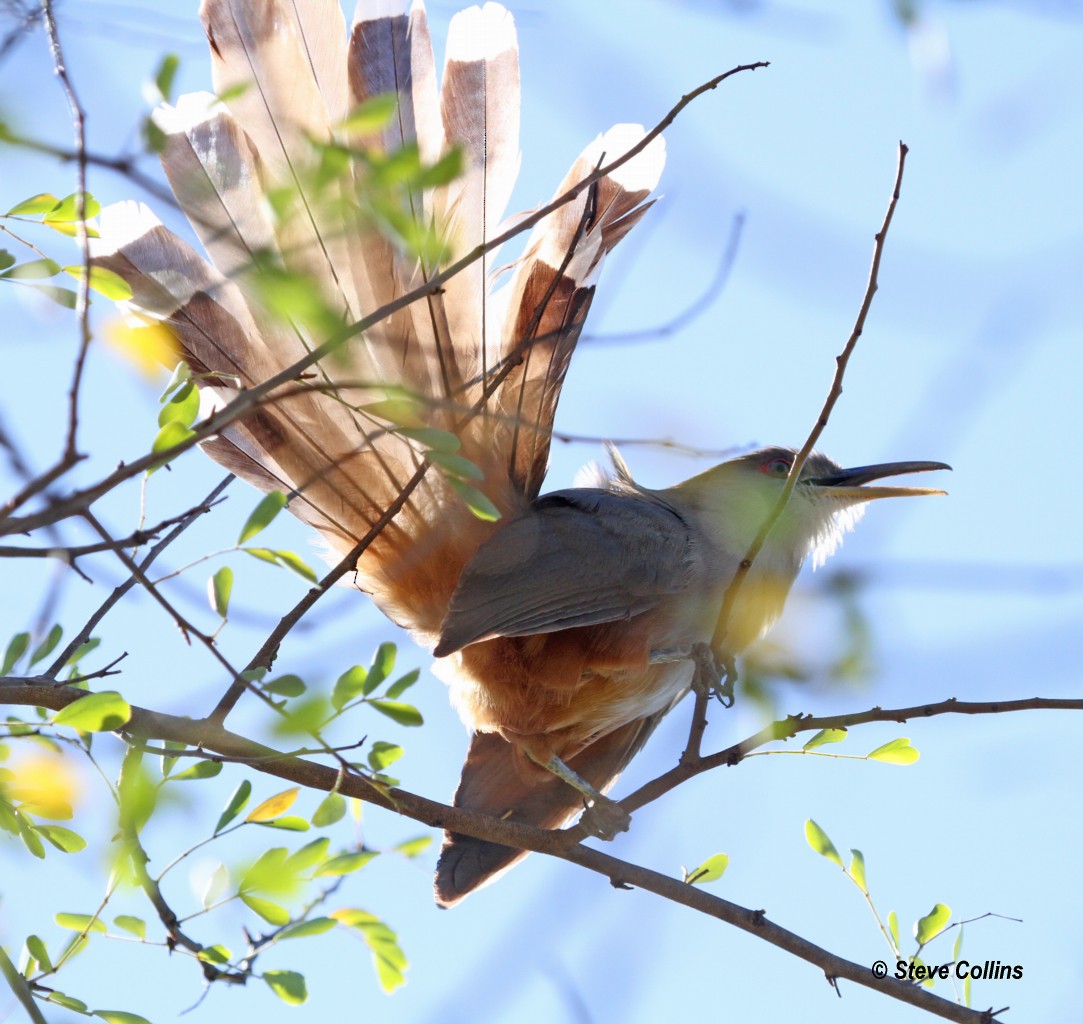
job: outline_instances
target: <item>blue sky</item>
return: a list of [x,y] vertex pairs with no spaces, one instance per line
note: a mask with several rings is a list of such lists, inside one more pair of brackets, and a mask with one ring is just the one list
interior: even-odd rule
[[[864,687],[783,688],[778,710],[822,714],[927,701],[1079,695],[1083,562],[1075,449],[1081,430],[1081,96],[1083,15],[1067,4],[927,3],[923,31],[908,38],[885,5],[628,2],[515,4],[523,70],[523,169],[511,209],[547,199],[582,145],[615,121],[656,122],[685,91],[735,64],[769,59],[771,68],[737,77],[696,103],[670,131],[660,202],[609,264],[557,418],[561,431],[589,437],[666,437],[700,450],[802,442],[816,417],[861,299],[871,250],[893,180],[898,139],[912,148],[872,313],[821,447],[843,464],[926,458],[951,462],[950,498],[875,505],[828,569],[849,568],[869,581],[860,598],[873,628],[875,671]],[[959,918],[1006,914],[967,926],[963,955],[1024,965],[1024,980],[975,984],[975,1007],[1012,1005],[1010,1020],[1052,1020],[1080,999],[1079,756],[1075,713],[1035,712],[858,729],[842,749],[860,753],[904,734],[923,755],[913,767],[779,755],[702,777],[640,813],[612,852],[673,875],[722,850],[731,868],[711,889],[860,964],[887,953],[859,892],[804,843],[803,821],[815,817],[841,849],[862,849],[878,910],[897,910],[903,932],[939,900]],[[264,990],[212,991],[193,1018],[217,1022],[247,1012],[267,1021],[375,1016],[402,1022],[707,1019],[912,1022],[917,1012],[846,984],[840,1002],[817,970],[729,927],[536,855],[450,913],[430,903],[431,856],[412,863],[383,858],[351,879],[343,902],[379,913],[396,929],[411,961],[410,984],[389,1000],[378,991],[364,949],[338,937],[317,938],[267,960],[308,976],[310,1004],[291,1011]],[[166,50],[181,53],[180,89],[206,88],[209,78],[194,3],[81,3],[60,8],[60,26],[95,150],[113,153],[132,143],[144,106],[140,88]],[[59,446],[73,330],[67,318],[0,294],[5,322],[0,401],[4,422],[43,467]],[[129,652],[122,686],[136,702],[177,712],[208,709],[222,685],[207,655],[187,648],[150,601],[139,599],[110,621],[111,645]],[[94,351],[87,372],[85,480],[146,450],[155,430],[156,391],[107,352]],[[63,986],[96,1006],[119,1005],[158,1021],[173,1019],[199,996],[195,969],[134,948],[129,959],[90,951]],[[0,845],[0,940],[12,947],[33,927],[57,941],[50,914],[93,907],[95,861],[53,854],[43,867]],[[428,722],[421,734],[385,731],[408,748],[399,773],[405,787],[440,800],[452,791],[466,739],[423,652],[402,645],[399,664],[424,670],[414,695]],[[334,593],[311,629],[293,636],[278,667],[325,683],[395,633],[357,593]],[[63,144],[68,121],[39,36],[0,64],[0,105],[28,131]],[[279,571],[235,561],[235,604],[252,614],[223,633],[223,650],[239,662],[303,589]],[[746,220],[727,288],[701,317],[675,335],[620,345],[605,336],[667,323],[708,286],[738,212]],[[839,624],[807,569],[779,637],[829,657]],[[169,515],[212,488],[220,471],[196,455],[151,481],[149,517]],[[70,192],[71,168],[4,151],[0,205],[39,191]],[[9,634],[33,622],[47,578],[37,565],[13,567],[0,587],[0,618]],[[224,510],[168,556],[172,567],[231,541],[256,499],[237,483]],[[689,709],[673,713],[617,787],[620,796],[671,765],[682,746]],[[148,837],[162,858],[209,829],[238,773],[227,771],[208,803],[189,801],[170,832]],[[651,446],[624,451],[636,475],[652,487],[675,482],[713,462]],[[749,704],[711,715],[708,750],[736,741],[763,723]],[[424,830],[379,811],[365,812],[366,841],[387,846]],[[596,445],[556,445],[548,484],[566,487]],[[61,620],[76,624],[102,596],[74,579],[62,589]],[[134,487],[110,498],[103,513],[118,530],[134,523],[140,497]],[[177,598],[208,624],[201,568],[187,576]],[[139,195],[127,181],[96,171],[90,188],[105,202]],[[280,520],[275,545],[310,551],[307,531]],[[244,853],[240,845],[193,858],[193,876]],[[438,58],[452,5],[429,7]],[[120,567],[101,560],[92,573],[100,588],[120,580]],[[238,942],[225,923],[201,932],[206,941]],[[256,708],[243,708],[235,724],[261,728]],[[944,940],[926,959],[950,960]]]

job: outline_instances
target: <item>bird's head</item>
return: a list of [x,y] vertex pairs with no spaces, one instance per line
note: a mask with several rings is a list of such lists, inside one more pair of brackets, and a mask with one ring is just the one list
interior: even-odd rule
[[[810,553],[818,567],[837,549],[843,535],[861,518],[867,501],[883,498],[945,494],[940,489],[873,484],[886,477],[952,468],[941,462],[911,461],[845,468],[820,453],[812,453],[804,463],[799,480],[761,555],[780,569],[795,572]],[[705,520],[726,551],[741,557],[775,506],[795,460],[795,450],[773,446],[740,456],[679,485],[675,490],[696,503],[707,514]]]

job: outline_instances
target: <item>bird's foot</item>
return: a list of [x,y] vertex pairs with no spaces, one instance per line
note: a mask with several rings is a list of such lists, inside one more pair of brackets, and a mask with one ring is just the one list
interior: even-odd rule
[[580,819],[580,823],[590,835],[611,842],[619,833],[628,831],[631,823],[631,815],[618,803],[600,794],[599,793],[585,809]]
[[681,648],[658,649],[649,653],[649,664],[661,664],[682,661],[693,661],[694,671],[691,685],[696,694],[716,697],[727,708],[734,704],[734,689],[738,676],[735,661],[732,657],[718,658],[710,644],[701,641]]
[[630,814],[619,804],[605,796],[566,764],[558,757],[554,755],[545,764],[546,769],[572,787],[583,796],[585,808],[580,822],[589,834],[607,841],[612,840],[616,835],[629,829],[631,818]]
[[734,688],[738,678],[735,661],[731,655],[719,660],[710,644],[705,643],[692,644],[691,658],[695,666],[692,684],[693,690],[698,694],[714,697],[726,708],[732,707],[735,698]]

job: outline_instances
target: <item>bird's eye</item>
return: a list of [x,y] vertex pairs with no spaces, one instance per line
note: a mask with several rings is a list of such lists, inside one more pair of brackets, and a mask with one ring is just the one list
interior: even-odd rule
[[760,468],[762,473],[778,477],[785,477],[789,474],[791,466],[790,460],[783,458],[773,458],[762,464]]

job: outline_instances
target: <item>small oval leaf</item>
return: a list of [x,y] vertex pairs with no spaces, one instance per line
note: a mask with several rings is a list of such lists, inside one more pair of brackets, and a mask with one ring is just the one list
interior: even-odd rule
[[251,514],[241,530],[237,543],[242,544],[266,528],[286,505],[287,497],[283,492],[276,490],[266,494]]
[[56,714],[53,719],[53,724],[69,726],[84,732],[114,731],[128,722],[131,717],[131,708],[121,695],[114,691],[103,691],[85,696],[68,705]]
[[814,820],[808,819],[805,824],[805,834],[810,847],[816,852],[837,864],[840,868],[844,866],[837,849],[827,835]]
[[847,735],[847,729],[828,728],[819,731],[803,745],[802,749],[807,751],[826,744],[841,742]]
[[301,1005],[307,1001],[307,992],[304,976],[296,972],[284,970],[270,970],[263,973],[263,979],[277,996],[288,1005]]
[[875,749],[867,755],[868,759],[891,764],[908,765],[917,761],[920,755],[918,750],[912,747],[908,738],[900,737]]
[[917,921],[914,927],[914,934],[919,945],[924,945],[933,939],[948,925],[951,915],[950,908],[943,904],[936,903],[930,913]]

